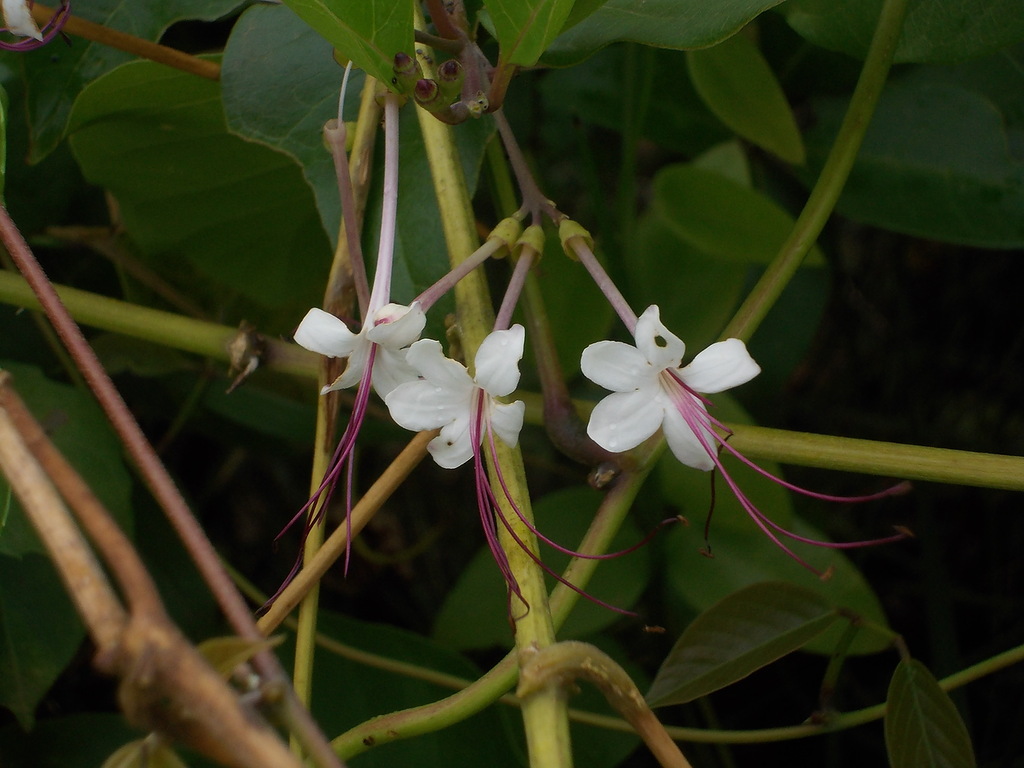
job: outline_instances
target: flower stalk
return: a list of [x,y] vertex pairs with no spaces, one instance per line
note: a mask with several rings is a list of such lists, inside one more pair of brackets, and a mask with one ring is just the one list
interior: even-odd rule
[[[453,267],[477,249],[475,224],[462,170],[449,128],[422,110],[417,110],[437,195],[443,228]],[[523,715],[531,766],[571,766],[571,755],[566,701],[558,688],[549,687],[532,694],[523,704]],[[520,651],[550,645],[554,640],[554,631],[548,606],[542,570],[507,533],[499,533],[512,571],[530,608],[516,623],[516,646]],[[494,326],[485,280],[479,272],[473,272],[455,287],[459,327],[464,348],[472,356]],[[525,515],[532,516],[520,451],[495,440],[495,452],[488,451],[488,463],[500,466],[512,499]],[[502,510],[508,514],[519,538],[536,554],[536,539],[508,507]],[[492,489],[500,504],[507,504],[503,488],[495,486],[492,474]]]

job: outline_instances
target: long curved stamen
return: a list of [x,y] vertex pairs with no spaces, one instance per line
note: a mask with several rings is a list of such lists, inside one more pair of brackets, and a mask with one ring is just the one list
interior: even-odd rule
[[[366,365],[359,383],[351,417],[331,459],[322,481],[307,501],[277,535],[275,541],[279,539],[311,509],[315,508],[316,512],[307,520],[302,537],[303,542],[311,529],[320,522],[326,512],[342,472],[346,472],[346,519],[347,533],[345,567],[346,575],[350,560],[351,550],[351,528],[352,490],[354,466],[351,460],[356,440],[365,418],[372,386],[372,371],[378,345],[374,344],[370,348]],[[285,583],[295,576],[301,561],[301,556]]]
[[[583,590],[545,564],[519,536],[503,513],[496,497],[485,476],[485,486],[487,499],[492,516],[498,519],[514,541],[528,556],[536,564],[557,581],[594,604],[619,614],[629,616],[637,616],[635,612],[621,608],[600,599]],[[494,469],[505,499],[515,512],[518,517],[532,533],[561,551],[574,556],[588,557],[564,548],[541,535],[535,526],[528,521],[513,499],[504,479],[499,462],[494,461]],[[488,423],[487,432],[488,446],[493,457],[497,455],[493,432]],[[604,559],[615,555],[589,556],[595,559]],[[636,545],[623,552],[631,551],[641,545]],[[661,523],[675,522],[676,518]],[[653,534],[640,544],[645,543]],[[481,506],[481,515],[485,514]],[[522,597],[517,591],[517,596]]]
[[892,536],[865,541],[841,543],[828,542],[798,535],[768,518],[742,491],[722,463],[717,446],[708,440],[708,434],[719,445],[742,462],[763,476],[790,490],[815,499],[841,503],[857,503],[875,500],[905,492],[908,484],[902,483],[879,493],[849,497],[837,496],[815,492],[790,483],[765,470],[736,450],[717,431],[729,433],[728,429],[704,409],[696,406],[695,400],[709,405],[708,400],[691,389],[673,371],[665,371],[669,379],[665,392],[736,497],[745,511],[768,538],[794,560],[821,577],[828,574],[813,567],[780,540],[778,534],[795,541],[829,549],[849,549],[889,543],[907,538],[911,534],[904,530]]
[[481,388],[477,393],[477,397],[470,421],[470,439],[473,450],[474,471],[477,502],[481,523],[489,549],[510,591],[510,599],[513,594],[528,608],[528,604],[518,584],[507,557],[500,543],[494,516],[501,516],[494,499],[483,458],[483,453],[480,448],[483,429],[482,425],[487,395]]

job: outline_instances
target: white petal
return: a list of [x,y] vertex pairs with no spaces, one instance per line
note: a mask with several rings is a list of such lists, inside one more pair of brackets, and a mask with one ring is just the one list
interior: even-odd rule
[[460,418],[442,427],[440,434],[429,442],[427,448],[437,464],[445,469],[453,469],[462,465],[473,456],[473,448],[470,438],[470,420],[468,415],[464,418]]
[[28,2],[24,0],[2,0],[2,11],[7,30],[13,34],[42,41],[43,37],[30,12]]
[[363,376],[368,360],[371,345],[363,336],[357,336],[355,347],[350,355],[348,355],[347,365],[343,373],[331,384],[321,389],[321,394],[354,386],[360,382]]
[[685,353],[685,344],[676,336],[669,331],[660,321],[660,311],[657,305],[651,305],[638,319],[634,334],[637,347],[650,363],[659,371],[669,367],[674,368],[679,366]]
[[401,427],[414,431],[423,431],[442,427],[461,418],[468,423],[469,411],[469,403],[463,399],[452,397],[449,392],[425,380],[419,380],[399,385],[386,396],[385,401],[393,419]]
[[732,338],[711,345],[697,355],[692,362],[680,371],[679,375],[687,385],[697,392],[713,394],[745,383],[759,374],[761,369],[752,358],[741,340]]
[[707,448],[715,452],[717,444],[716,439],[707,428],[703,427],[706,410],[701,402],[691,395],[684,393],[692,408],[691,417],[696,423],[708,447],[702,444],[681,413],[676,407],[666,407],[663,429],[667,444],[672,452],[681,463],[694,468],[707,471],[715,467]]
[[374,314],[372,327],[367,330],[367,337],[372,341],[390,349],[399,349],[409,345],[419,338],[425,325],[425,316],[418,302],[414,302],[410,307],[396,304],[389,304],[383,307]]
[[385,398],[396,387],[403,383],[416,381],[419,377],[418,373],[406,360],[407,350],[393,350],[377,345],[372,374],[372,382],[374,389],[380,397]]
[[355,334],[338,318],[318,308],[311,308],[301,322],[293,335],[294,341],[309,350],[328,357],[349,357],[360,339],[360,334]]
[[406,355],[406,361],[426,379],[433,384],[456,393],[467,398],[476,387],[464,366],[460,363],[444,356],[440,343],[432,339],[424,339],[414,343],[409,349]]
[[481,344],[475,358],[475,382],[492,396],[499,397],[511,394],[518,385],[520,375],[518,364],[523,354],[525,332],[522,325],[516,324],[505,330],[495,331],[489,334]]
[[663,399],[659,392],[648,387],[634,392],[624,393],[614,393],[606,397],[594,407],[587,429],[588,434],[600,447],[613,452],[621,452],[632,449],[655,433],[661,425],[664,417]]
[[602,341],[590,345],[584,350],[581,359],[581,371],[589,379],[598,385],[614,392],[630,392],[654,381],[658,373],[637,348],[621,342],[611,341]]
[[496,435],[508,446],[515,447],[523,425],[525,409],[525,405],[521,400],[508,404],[492,402],[490,409],[490,424]]

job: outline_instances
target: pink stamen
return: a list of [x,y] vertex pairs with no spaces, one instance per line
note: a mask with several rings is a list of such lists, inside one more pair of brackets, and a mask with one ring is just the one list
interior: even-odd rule
[[[540,567],[549,575],[557,581],[591,602],[613,612],[628,616],[636,616],[636,613],[616,606],[594,596],[573,584],[542,561],[520,537],[502,511],[483,466],[482,450],[478,449],[484,430],[482,425],[486,393],[480,389],[471,435],[476,471],[478,507],[491,550],[511,591],[529,608],[509,567],[507,558],[499,543],[494,519],[497,518],[516,544]],[[564,554],[585,559],[603,560],[621,556],[636,550],[650,541],[663,526],[679,521],[678,517],[665,520],[639,542],[619,552],[601,555],[587,555],[562,546],[542,534],[518,507],[504,479],[500,464],[495,460],[494,465],[495,475],[506,501],[519,519],[533,535]],[[488,423],[486,429],[487,443],[493,457],[497,455],[493,431]]]
[[722,463],[718,448],[708,441],[709,433],[717,443],[740,461],[763,476],[787,489],[815,499],[838,503],[862,503],[904,493],[909,489],[909,483],[904,482],[877,493],[858,496],[838,496],[811,491],[788,482],[767,471],[737,451],[716,429],[731,435],[727,427],[702,408],[695,406],[695,400],[710,406],[710,401],[687,386],[675,372],[666,369],[663,389],[736,497],[745,511],[768,538],[794,560],[820,577],[827,578],[829,571],[822,572],[812,566],[781,541],[778,534],[795,541],[823,548],[838,549],[851,549],[890,543],[907,538],[911,535],[909,531],[901,530],[895,535],[872,540],[840,543],[828,542],[801,536],[777,524],[760,511],[739,487]]

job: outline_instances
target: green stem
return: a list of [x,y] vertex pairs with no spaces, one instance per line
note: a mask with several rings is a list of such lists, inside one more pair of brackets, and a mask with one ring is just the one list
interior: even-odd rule
[[[54,285],[59,297],[78,323],[223,361],[230,361],[228,347],[239,331],[235,328],[186,317],[173,313],[149,308],[69,287]],[[266,350],[261,365],[286,373],[315,379],[318,369],[318,357],[295,345],[274,339],[266,339]],[[0,270],[0,302],[32,309],[40,309],[40,304],[25,279],[10,272]]]
[[[514,685],[517,675],[517,652],[512,652],[480,678],[453,695],[433,703],[381,716],[361,724],[336,738],[332,743],[338,755],[345,759],[366,751],[369,747],[438,730],[466,719],[496,701]],[[638,472],[624,474],[605,497],[586,535],[576,550],[585,554],[601,554],[607,552],[653,464],[649,459]],[[562,626],[580,597],[578,593],[559,583],[552,592],[550,599],[553,624],[556,630]],[[595,560],[574,558],[562,576],[581,589],[585,589],[599,562]]]
[[[1009,490],[1024,490],[1024,457],[1008,456],[796,432],[761,427],[729,424],[734,433],[730,444],[750,458],[776,461],[782,463],[894,477]],[[229,362],[228,346],[238,333],[237,329],[124,302],[64,286],[55,286],[62,300],[79,323],[223,361]],[[317,357],[294,344],[267,338],[262,367],[314,380],[318,371]],[[22,277],[0,270],[0,302],[35,309],[40,305]],[[543,402],[540,394],[520,392],[516,395],[527,403],[526,422],[543,425]],[[584,411],[587,404],[576,403]]]
[[783,246],[721,336],[748,340],[779,297],[819,235],[832,211],[846,182],[888,74],[901,31],[908,0],[886,0],[883,7],[862,71],[845,116],[827,160],[805,206]]
[[[423,110],[417,110],[440,211],[443,229],[453,267],[477,249],[478,242],[472,208],[462,169],[449,127],[439,122]],[[566,701],[559,688],[549,687],[530,696],[523,702],[523,717],[531,766],[570,766],[572,762]],[[501,541],[516,581],[530,607],[516,622],[515,643],[521,653],[554,643],[554,630],[547,602],[547,592],[542,571],[533,558],[520,548],[503,526],[499,526]],[[533,534],[514,511],[505,508],[511,500],[527,520],[533,518],[520,449],[512,449],[498,441],[494,454],[488,457],[495,494],[517,537],[536,555],[537,545]],[[494,325],[492,305],[482,271],[474,271],[455,286],[455,294],[460,334],[467,359],[472,360],[477,349]],[[495,477],[494,466],[500,467],[510,499]],[[522,612],[521,605],[513,609]]]

